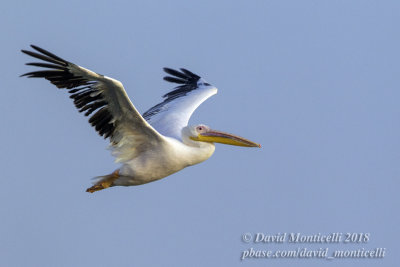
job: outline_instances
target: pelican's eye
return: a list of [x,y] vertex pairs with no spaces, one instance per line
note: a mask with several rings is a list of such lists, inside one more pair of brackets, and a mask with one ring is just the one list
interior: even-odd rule
[[199,133],[203,133],[208,129],[204,126],[197,126],[196,129],[197,132]]

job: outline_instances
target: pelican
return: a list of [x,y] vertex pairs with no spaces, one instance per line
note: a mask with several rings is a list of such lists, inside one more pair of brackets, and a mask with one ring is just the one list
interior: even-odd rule
[[216,143],[247,147],[261,147],[259,144],[235,135],[215,130],[204,124],[194,125],[187,125],[192,114],[199,105],[207,99],[217,93],[217,88],[206,82],[203,78],[184,68],[180,68],[180,71],[168,68],[163,69],[169,76],[163,77],[166,81],[178,84],[174,89],[163,96],[164,100],[141,115],[130,100],[121,82],[112,78],[99,74],[63,59],[35,45],[31,45],[34,51],[22,50],[22,52],[44,62],[25,63],[27,65],[46,68],[21,75],[31,78],[45,78],[59,88],[66,88],[77,109],[90,117],[89,122],[102,137],[109,138],[111,151],[117,163],[121,163],[121,167],[110,174],[96,177],[92,187],[85,190],[90,193],[114,186],[131,186],[143,184],[158,180],[181,170],[186,167],[200,163],[208,159],[214,152]]

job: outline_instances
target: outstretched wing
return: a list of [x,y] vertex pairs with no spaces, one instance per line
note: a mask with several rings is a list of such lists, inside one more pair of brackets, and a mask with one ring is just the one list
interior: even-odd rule
[[67,61],[37,46],[32,45],[30,46],[38,52],[20,50],[24,53],[38,59],[42,60],[47,63],[40,62],[28,63],[26,65],[46,68],[45,69],[27,73],[22,75],[31,78],[44,78],[48,80],[59,88],[66,88],[71,95],[70,96],[79,112],[85,112],[86,117],[90,115],[89,122],[96,130],[99,134],[105,138],[109,137],[113,149],[113,153],[117,162],[125,162],[137,156],[139,152],[149,149],[149,146],[156,145],[164,139],[153,127],[146,122],[131,102],[124,89],[122,83],[116,80],[96,73]]
[[181,139],[181,131],[183,127],[187,126],[189,120],[192,114],[198,106],[211,96],[217,93],[217,88],[211,85],[199,76],[181,67],[180,72],[169,68],[164,68],[164,71],[171,76],[163,77],[166,81],[179,84],[174,90],[164,95],[164,101],[151,108],[142,115],[157,131],[166,136],[173,137],[179,140]]

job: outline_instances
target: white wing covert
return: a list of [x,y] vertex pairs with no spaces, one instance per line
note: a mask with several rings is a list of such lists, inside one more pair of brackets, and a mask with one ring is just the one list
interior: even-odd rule
[[183,127],[187,126],[189,119],[198,106],[211,96],[217,93],[217,88],[211,85],[199,76],[181,67],[180,72],[169,68],[164,68],[164,71],[172,76],[163,77],[166,81],[179,84],[174,90],[164,95],[164,101],[151,108],[142,115],[160,134],[181,140],[181,131]]
[[31,47],[40,53],[24,50],[20,50],[24,53],[38,59],[45,61],[47,63],[27,63],[27,65],[46,68],[47,69],[27,73],[22,75],[31,78],[45,78],[58,87],[67,89],[77,109],[81,112],[85,112],[85,116],[91,115],[89,122],[95,128],[99,135],[105,138],[110,137],[110,143],[117,162],[125,162],[136,157],[142,151],[148,150],[162,142],[164,138],[142,117],[131,102],[124,89],[122,83],[116,80],[96,73],[67,61],[37,46],[32,45]]

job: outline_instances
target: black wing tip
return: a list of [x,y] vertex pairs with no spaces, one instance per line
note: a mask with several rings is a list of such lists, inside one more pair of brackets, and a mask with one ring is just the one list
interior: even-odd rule
[[[40,51],[41,50],[45,50],[33,44],[28,45],[35,50]],[[21,52],[25,53],[30,50],[21,49]]]
[[168,82],[180,84],[185,84],[186,82],[187,81],[182,79],[169,76],[165,76],[164,78],[163,76],[163,80],[167,81]]
[[177,71],[173,69],[168,67],[163,67],[163,71],[169,74],[171,72]]
[[23,77],[32,78],[31,73],[28,72],[28,73],[21,74],[19,77]]
[[40,50],[41,48],[33,44],[30,44],[30,47],[36,50]]
[[201,77],[194,73],[184,68],[179,68],[179,70],[171,69],[173,68],[164,67],[163,70],[168,74],[172,76],[165,76],[163,79],[166,81],[174,83],[183,84],[189,84],[195,82],[197,82]]
[[34,58],[44,61],[45,62],[32,62],[24,64],[27,65],[46,68],[46,69],[42,71],[30,72],[20,75],[20,77],[24,77],[33,78],[37,77],[48,78],[44,75],[36,75],[45,71],[49,74],[51,69],[60,71],[61,70],[67,72],[67,67],[69,62],[61,58],[50,52],[35,45],[31,44],[30,47],[34,49],[34,51],[30,50],[21,49],[20,51],[25,54]]
[[164,67],[163,69],[167,74],[176,75],[176,74],[182,76],[189,77],[187,76],[201,77],[196,74],[190,71],[185,68],[179,68],[179,70],[167,67]]
[[64,59],[63,59],[48,51],[35,45],[31,44],[30,47],[34,49],[36,51],[24,50],[26,49],[21,49],[21,52],[28,55],[41,60],[53,63],[58,65],[67,66],[69,62]]
[[191,77],[199,79],[201,77],[196,74],[184,68],[180,68],[181,72],[182,72]]
[[69,71],[69,62],[55,55],[50,52],[35,45],[30,45],[35,51],[26,50],[22,49],[21,52],[45,62],[34,62],[26,63],[26,65],[31,66],[44,68],[46,69],[30,72],[20,75],[20,77],[37,78],[45,78],[59,88],[65,88],[69,90],[70,96],[74,101],[74,103],[79,112],[83,112],[85,116],[91,115],[89,122],[95,129],[99,135],[105,138],[111,137],[115,129],[115,125],[113,121],[113,117],[111,113],[108,109],[108,103],[104,98],[102,94],[98,92],[96,88],[92,86],[94,82],[83,77],[74,74]]
[[[39,52],[41,52],[41,50],[44,51],[49,52],[45,50],[46,49],[41,48],[38,46],[32,44],[28,45],[35,50]],[[30,55],[28,54],[33,52],[32,51],[24,49],[19,50],[23,53]]]

